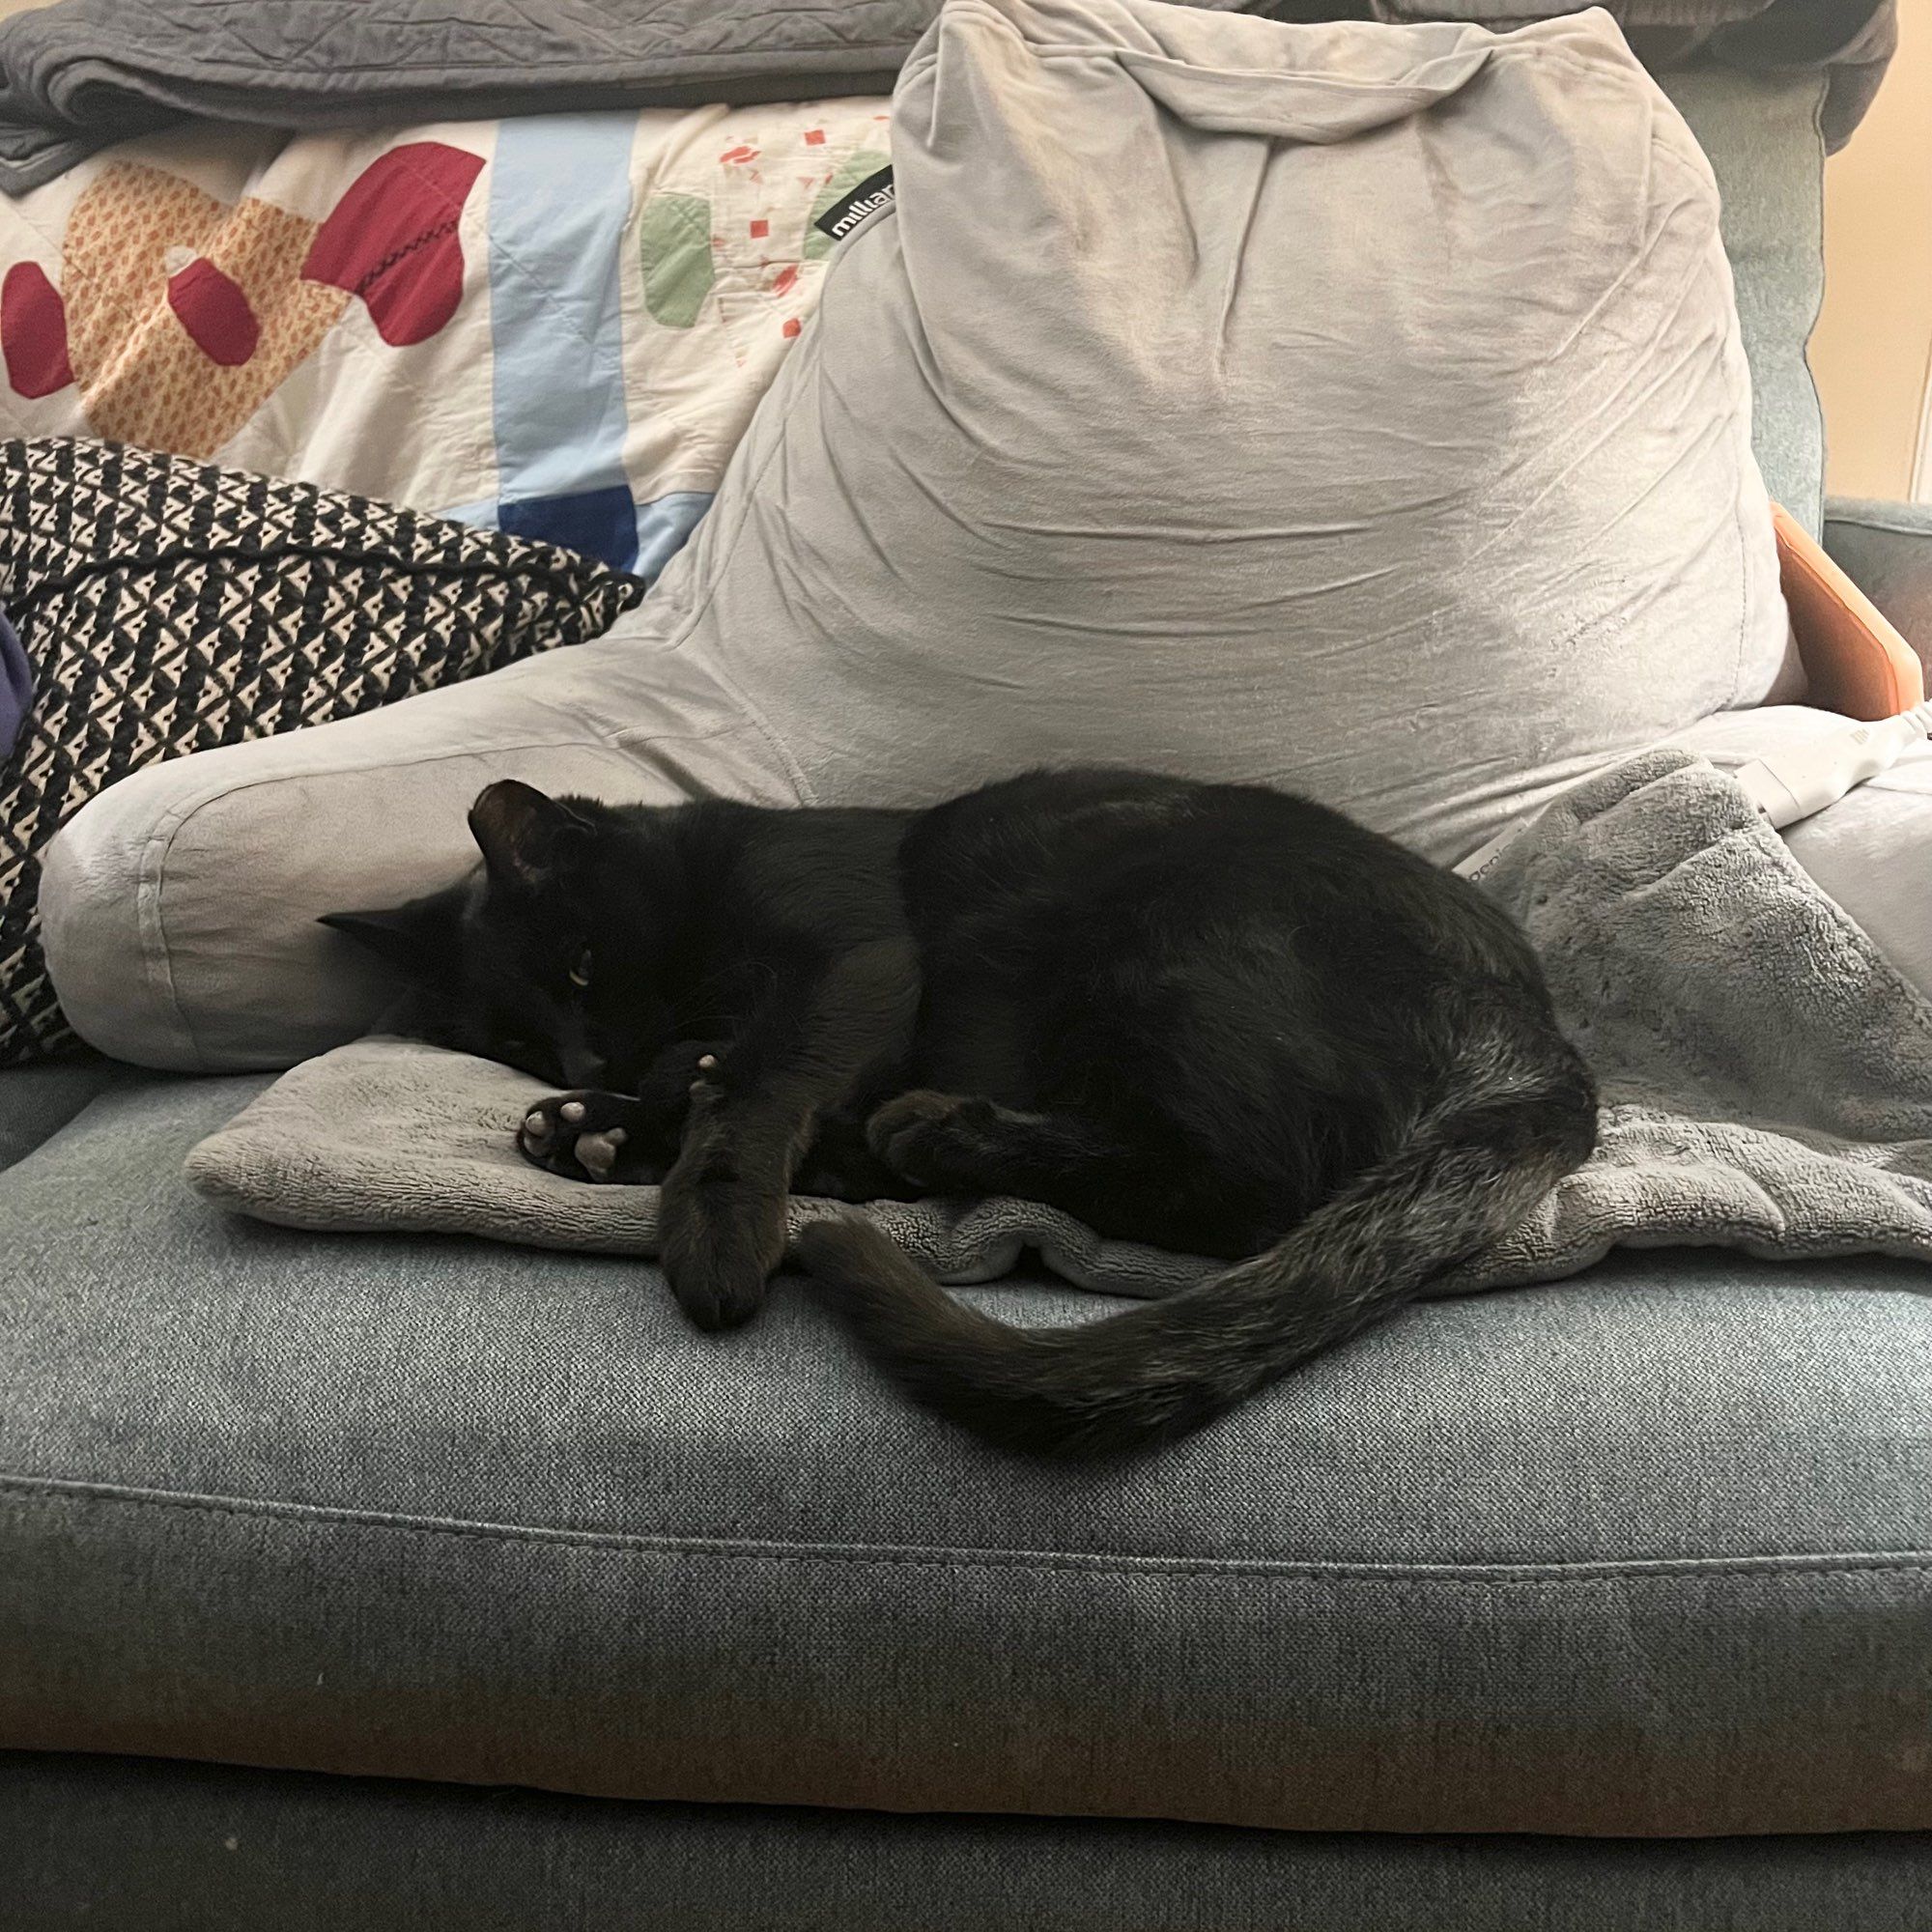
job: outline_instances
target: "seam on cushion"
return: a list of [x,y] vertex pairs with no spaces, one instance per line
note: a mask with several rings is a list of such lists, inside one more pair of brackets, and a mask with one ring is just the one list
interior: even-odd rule
[[1829,424],[1809,358],[1810,344],[1822,310],[1825,295],[1825,163],[1828,150],[1822,121],[1830,84],[1828,74],[1818,75],[1810,115],[1811,130],[1819,146],[1813,199],[1813,232],[1818,241],[1813,255],[1814,279],[1817,295],[1801,342],[1799,358],[1810,389],[1813,417],[1818,427],[1819,465],[1812,495],[1812,507],[1822,533],[1829,487]]
[[[1412,92],[1424,85],[1412,78],[1381,80],[1352,80],[1305,63],[1275,68],[1244,68],[1164,55],[1116,43],[1030,39],[1008,17],[987,5],[952,0],[954,16],[970,15],[1002,31],[1039,60],[1105,60],[1123,68],[1138,60],[1208,74],[1230,74],[1241,78],[1319,83],[1350,93],[1375,94]],[[1510,43],[1496,27],[1480,20],[1447,21],[1432,18],[1394,23],[1398,25],[1439,25],[1463,28],[1486,63],[1534,61],[1538,67],[1560,66],[1591,75],[1625,71],[1621,63],[1558,44]],[[900,68],[899,88],[910,75],[939,65],[936,49]],[[1571,16],[1556,14],[1525,24],[1543,25]],[[1430,55],[1421,62],[1426,66],[1453,55]],[[1639,72],[1650,76],[1632,57]]]
[[[1719,305],[1732,320],[1725,341],[1726,362],[1733,356],[1744,376],[1745,411],[1742,424],[1733,424],[1727,441],[1738,611],[1732,687],[1723,711],[1740,709],[1753,601],[1750,538],[1745,519],[1745,465],[1747,459],[1758,475],[1760,494],[1766,495],[1753,445],[1757,383],[1743,337],[1736,298],[1736,273],[1723,234],[1722,189],[1717,182],[1714,167],[1681,111],[1670,101],[1671,120],[1690,134],[1698,164],[1696,172],[1714,199],[1712,238],[1721,269]],[[1790,654],[1791,617],[1787,607],[1783,628],[1785,642],[1779,660]],[[1653,122],[1652,153],[1662,154],[1662,128]],[[1771,581],[1776,586],[1780,607],[1784,602],[1774,554]],[[1711,267],[1707,257],[1703,279],[1711,280]],[[1688,166],[1688,158],[1673,152],[1671,157]],[[1766,526],[1773,521],[1768,501],[1765,510]]]
[[[1755,387],[1740,334],[1727,343],[1746,371],[1746,421],[1734,427],[1730,439],[1730,489],[1738,587],[1739,609],[1732,687],[1725,710],[1740,709],[1752,608],[1753,575],[1749,538],[1745,520],[1745,454],[1755,464],[1754,452],[1750,451],[1751,422]],[[1789,655],[1792,633],[1790,611],[1786,606],[1783,632],[1787,641],[1779,658]],[[1725,283],[1729,285],[1731,313],[1735,314],[1735,288],[1726,257]],[[1773,525],[1768,502],[1765,509],[1766,526]],[[1785,605],[1780,585],[1776,587],[1780,605]],[[1775,558],[1771,582],[1777,583]],[[1746,453],[1741,453],[1737,444],[1742,440]]]
[[[1726,361],[1732,351],[1744,376],[1746,411],[1742,423],[1734,423],[1726,440],[1736,578],[1738,613],[1731,692],[1721,711],[1740,709],[1752,609],[1750,545],[1745,518],[1745,460],[1755,462],[1752,439],[1756,385],[1737,317],[1734,270],[1722,234],[1722,197],[1712,165],[1690,131],[1695,163],[1664,139],[1674,127],[1691,130],[1680,111],[1658,90],[1672,111],[1667,122],[1654,110],[1649,152],[1653,159],[1670,160],[1692,175],[1711,199],[1711,238],[1721,271],[1718,293],[1723,298],[1719,305],[1732,317],[1734,331],[1726,337]],[[1714,269],[1708,253],[1677,295],[1683,296],[1699,283],[1710,284]]]
[[[167,866],[175,839],[203,810],[265,785],[287,782],[298,777],[341,777],[360,771],[413,769],[462,758],[564,748],[582,749],[589,742],[621,753],[621,738],[599,734],[593,741],[578,737],[521,742],[410,758],[386,758],[360,764],[345,764],[308,773],[283,772],[204,792],[160,820],[144,840],[136,880],[137,919],[143,939],[159,970],[168,1007],[194,1061],[201,1062],[202,1045],[181,1001],[174,977],[163,902]],[[712,731],[652,734],[644,743],[702,743],[725,734],[733,725],[727,721]]]
[[1221,1580],[1331,1581],[1489,1588],[1785,1575],[1815,1576],[1932,1572],[1932,1550],[1493,1564],[1371,1563],[1273,1558],[1216,1558],[897,1545],[799,1544],[477,1522],[344,1508],[178,1492],[31,1475],[0,1473],[0,1490],[46,1504],[104,1503],[422,1535],[610,1549],[637,1554],[753,1561],[843,1563],[901,1568],[1068,1571],[1133,1576],[1186,1575]]

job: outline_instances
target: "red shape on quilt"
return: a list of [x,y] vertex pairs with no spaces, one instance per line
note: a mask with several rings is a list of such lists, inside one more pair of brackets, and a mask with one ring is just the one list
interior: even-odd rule
[[36,398],[53,393],[73,382],[69,355],[64,299],[43,270],[35,263],[15,263],[0,282],[0,347],[12,387],[23,397]]
[[242,365],[251,358],[259,342],[260,327],[243,291],[210,260],[197,257],[168,280],[167,298],[174,313],[195,344],[215,363],[229,367]]
[[438,142],[417,142],[392,149],[362,172],[320,228],[303,265],[302,277],[360,296],[385,344],[405,347],[425,339],[446,325],[460,303],[464,268],[458,225],[468,194],[484,163],[479,156]]

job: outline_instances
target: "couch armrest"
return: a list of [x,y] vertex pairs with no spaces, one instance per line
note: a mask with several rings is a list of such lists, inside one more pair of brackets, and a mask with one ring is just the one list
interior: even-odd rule
[[1826,500],[1824,541],[1828,552],[1908,640],[1922,663],[1932,664],[1932,505],[1833,497]]
[[1834,557],[1778,505],[1772,505],[1782,588],[1806,677],[1809,702],[1858,720],[1881,720],[1918,705],[1925,696],[1924,660]]

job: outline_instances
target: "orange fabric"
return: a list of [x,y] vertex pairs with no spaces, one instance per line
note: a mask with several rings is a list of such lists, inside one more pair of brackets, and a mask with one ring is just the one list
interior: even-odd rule
[[1890,717],[1918,703],[1924,696],[1923,669],[1910,644],[1814,539],[1780,506],[1772,505],[1782,586],[1806,676],[1809,703],[1862,721]]

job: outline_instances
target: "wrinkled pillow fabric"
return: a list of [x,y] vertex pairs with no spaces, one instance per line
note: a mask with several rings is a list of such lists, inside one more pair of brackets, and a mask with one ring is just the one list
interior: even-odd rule
[[[141,776],[97,802],[54,849],[46,906],[56,977],[98,1045],[161,1065],[265,1065],[322,1049],[362,1028],[381,1003],[308,923],[315,912],[430,889],[469,860],[461,811],[480,783],[500,775],[650,801],[704,791],[830,805],[923,803],[1030,765],[1102,760],[1295,788],[1452,863],[1585,775],[1774,687],[1787,645],[1769,507],[1749,446],[1749,390],[1710,169],[1684,123],[1600,11],[1497,34],[1470,25],[1293,24],[1138,0],[950,0],[902,75],[892,118],[895,190],[839,237],[818,307],[734,455],[712,511],[643,605],[602,643],[370,719]],[[172,841],[164,877],[143,860],[159,823]]]
[[1464,26],[1293,26],[1130,0],[959,0],[907,67],[894,104],[896,206],[846,241],[812,330],[762,407],[695,554],[666,586],[690,611],[680,641],[755,707],[815,797],[861,803],[928,796],[1037,760],[1125,760],[1215,780],[1264,780],[1316,796],[1449,863],[1590,772],[1716,711],[1761,701],[1784,660],[1787,635],[1768,503],[1749,445],[1749,386],[1708,162],[1602,11],[1496,35]]
[[10,758],[0,759],[0,1067],[43,1056],[72,1043],[43,962],[35,906],[42,850],[64,820],[102,787],[137,766],[366,709],[600,633],[644,591],[639,581],[569,553],[316,489],[99,443],[52,439],[0,444],[0,594],[36,668],[40,693]]

